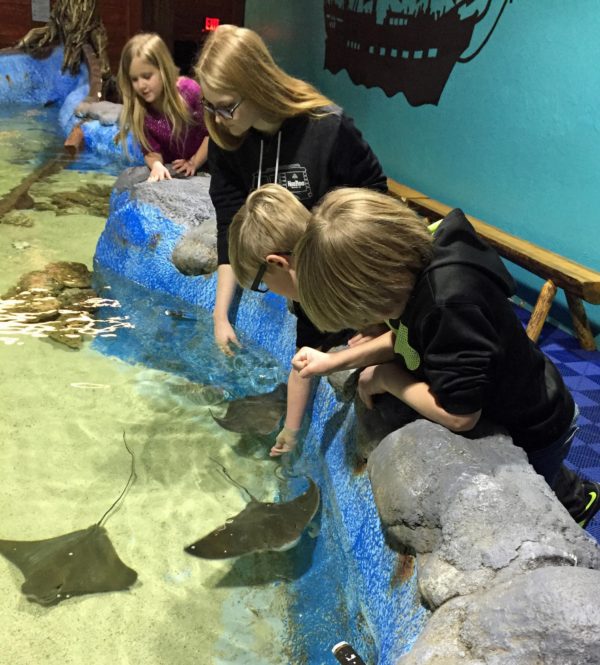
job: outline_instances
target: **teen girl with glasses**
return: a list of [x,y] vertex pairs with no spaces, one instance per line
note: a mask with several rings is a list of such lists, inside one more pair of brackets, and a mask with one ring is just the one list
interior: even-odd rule
[[311,85],[287,74],[277,66],[261,37],[252,30],[222,24],[208,37],[197,64],[196,73],[204,94],[205,120],[212,141],[209,146],[210,195],[217,214],[218,282],[214,317],[216,342],[225,353],[233,353],[232,345],[240,346],[228,316],[237,283],[229,264],[227,233],[232,217],[244,203],[248,194],[262,184],[275,182],[290,190],[308,210],[329,190],[342,185],[367,187],[381,191],[387,191],[386,178],[376,157],[348,116]]

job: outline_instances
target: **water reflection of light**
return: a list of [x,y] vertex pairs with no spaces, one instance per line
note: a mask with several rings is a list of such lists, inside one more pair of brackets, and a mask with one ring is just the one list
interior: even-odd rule
[[86,310],[96,310],[100,308],[120,308],[119,301],[102,298],[89,298],[79,303],[80,309],[64,308],[48,312],[48,316],[55,317],[50,320],[38,321],[43,312],[29,311],[15,311],[15,309],[24,308],[31,305],[31,301],[14,298],[0,301],[0,342],[6,345],[22,344],[21,338],[26,336],[44,338],[59,330],[63,333],[65,337],[76,338],[83,336],[93,337],[97,336],[106,337],[116,337],[116,330],[136,327],[129,320],[128,316],[117,316],[102,318],[96,318]]

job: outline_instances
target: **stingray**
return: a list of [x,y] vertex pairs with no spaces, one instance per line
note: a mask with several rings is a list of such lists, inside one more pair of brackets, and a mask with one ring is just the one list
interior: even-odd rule
[[223,473],[237,486],[246,492],[250,499],[246,507],[237,515],[226,520],[224,524],[184,549],[188,554],[207,559],[223,559],[253,553],[271,551],[284,551],[292,548],[298,543],[304,530],[314,517],[319,506],[320,496],[319,488],[311,478],[307,478],[309,486],[305,492],[291,501],[276,503],[259,501],[244,487],[231,478],[225,468],[221,466]]
[[277,428],[286,409],[286,399],[287,389],[285,384],[279,384],[273,391],[260,395],[250,396],[235,400],[229,402],[225,416],[221,418],[211,414],[216,422],[226,430],[242,434],[252,434],[269,435]]
[[25,578],[21,588],[22,593],[31,601],[46,606],[51,606],[71,597],[88,594],[128,589],[137,580],[137,573],[122,562],[116,552],[103,525],[106,520],[130,487],[135,477],[134,457],[123,436],[126,448],[132,459],[131,472],[123,491],[98,522],[87,528],[44,540],[32,541],[22,541],[0,540],[0,553],[20,569]]

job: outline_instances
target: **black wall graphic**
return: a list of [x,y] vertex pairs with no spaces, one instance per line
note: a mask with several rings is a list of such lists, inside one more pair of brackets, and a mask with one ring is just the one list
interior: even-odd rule
[[[390,97],[401,91],[412,106],[438,103],[445,85],[455,64],[472,60],[489,40],[509,0],[387,0],[385,9],[378,8],[378,0],[324,0],[326,37],[325,68],[335,74],[345,68],[355,84],[380,87]],[[490,26],[486,36],[476,45],[471,45],[475,25],[485,19]]]

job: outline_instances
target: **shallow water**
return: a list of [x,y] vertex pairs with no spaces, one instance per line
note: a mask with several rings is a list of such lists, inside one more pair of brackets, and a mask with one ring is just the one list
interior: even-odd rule
[[[223,409],[219,392],[201,385],[206,380],[225,379],[225,398],[255,388],[267,391],[283,376],[280,368],[257,350],[231,361],[214,356],[207,321],[168,317],[164,311],[178,305],[148,293],[145,303],[109,303],[98,312],[94,335],[77,351],[46,338],[43,325],[17,323],[0,314],[0,399],[2,418],[0,426],[1,510],[0,539],[39,540],[85,528],[98,521],[126,485],[131,460],[123,444],[123,432],[136,460],[137,480],[104,525],[121,559],[138,572],[138,580],[130,591],[79,596],[49,609],[28,601],[19,591],[23,578],[19,570],[0,556],[1,633],[4,637],[2,661],[16,665],[72,663],[184,664],[189,663],[290,663],[287,582],[304,573],[294,552],[247,556],[237,560],[205,561],[186,555],[182,549],[244,508],[247,498],[218,472],[218,463],[260,500],[271,500],[287,488],[274,474],[277,464],[268,458],[268,441],[247,440],[217,427],[209,409]],[[55,261],[78,261],[91,268],[94,249],[105,222],[101,193],[110,191],[115,175],[82,170],[82,161],[34,184],[29,192],[36,205],[0,221],[0,294],[13,286],[21,275]],[[60,137],[52,128],[52,110],[22,110],[10,124],[0,108],[0,198],[36,168],[60,152]],[[55,198],[56,192],[82,193],[86,202],[67,205]],[[179,340],[194,352],[194,366],[181,359]],[[140,328],[143,307],[153,315]],[[115,298],[115,289],[102,291],[102,297]]]

